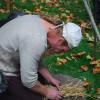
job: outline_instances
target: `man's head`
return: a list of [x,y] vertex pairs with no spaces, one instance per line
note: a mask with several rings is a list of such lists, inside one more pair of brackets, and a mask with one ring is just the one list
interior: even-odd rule
[[[53,28],[52,27],[48,33],[48,42],[51,48],[50,47],[51,51],[58,52],[64,52],[68,51],[69,48],[77,47],[79,44],[82,38],[82,35],[81,30],[79,26],[73,23],[66,23],[68,24],[63,24],[56,26]],[[60,31],[58,30],[59,28],[57,27],[62,26],[64,26],[62,28],[62,32],[60,28]]]
[[67,50],[69,49],[67,41],[61,36],[63,35],[60,35],[58,30],[54,29],[51,29],[48,33],[47,37],[49,46],[49,50],[52,54],[53,52],[57,53],[69,51]]

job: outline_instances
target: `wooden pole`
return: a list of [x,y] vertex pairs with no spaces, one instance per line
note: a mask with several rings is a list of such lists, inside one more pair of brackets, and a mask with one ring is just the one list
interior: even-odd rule
[[[96,60],[96,47],[97,43],[96,42],[98,37],[99,42],[100,40],[100,34],[95,22],[95,14],[93,18],[93,15],[91,9],[88,4],[88,1],[87,0],[83,0],[85,7],[88,13],[93,27],[95,32],[94,35],[94,57]],[[95,6],[94,9],[95,11]]]
[[7,11],[11,12],[12,8],[12,1],[10,0],[5,0],[6,4],[6,7]]
[[88,5],[87,0],[83,0],[85,6],[90,18],[92,24],[96,34],[99,41],[100,41],[100,34],[95,22],[92,14],[91,10]]

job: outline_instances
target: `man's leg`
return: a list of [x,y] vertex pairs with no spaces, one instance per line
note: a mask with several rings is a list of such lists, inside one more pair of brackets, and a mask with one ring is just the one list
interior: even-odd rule
[[9,93],[5,94],[6,95],[1,97],[0,96],[1,100],[42,100],[42,96],[38,95],[40,94],[35,93],[32,91],[23,86],[21,82],[20,78],[16,77],[7,77],[8,84],[8,88],[7,92]]

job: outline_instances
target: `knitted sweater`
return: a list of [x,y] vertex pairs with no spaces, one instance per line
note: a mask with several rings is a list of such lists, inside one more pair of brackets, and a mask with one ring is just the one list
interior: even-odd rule
[[23,15],[25,16],[21,16],[12,20],[0,28],[0,70],[2,70],[5,75],[10,76],[15,76],[19,74],[17,73],[20,73],[22,82],[23,84],[24,85],[29,88],[33,87],[37,81],[38,77],[37,71],[38,69],[38,64],[42,55],[44,52],[47,46],[47,35],[45,30],[42,24],[41,23],[40,18],[36,15]]

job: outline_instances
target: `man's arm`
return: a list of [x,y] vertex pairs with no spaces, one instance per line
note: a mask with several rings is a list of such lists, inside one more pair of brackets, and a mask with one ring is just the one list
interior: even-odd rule
[[[48,91],[47,87],[39,82],[38,80],[35,85],[31,88],[32,90],[44,96],[46,96]],[[45,91],[44,92],[44,90],[45,90]]]
[[41,68],[40,70],[39,68],[39,72],[49,83],[51,81],[53,77],[52,76],[47,69],[48,68]]
[[59,88],[60,82],[61,81],[56,80],[50,73],[47,68],[41,68],[39,71],[42,76],[50,83],[58,88]]
[[[20,63],[21,67],[20,69],[21,75],[21,79],[24,86],[32,90],[33,91],[38,93],[42,95],[47,97],[49,99],[55,99],[59,100],[61,97],[59,92],[56,88],[52,87],[51,89],[51,87],[47,87],[42,84],[38,81],[37,82],[38,78],[38,72],[37,74],[38,68],[37,63],[38,63],[35,57],[36,57],[37,51],[38,50],[33,48],[37,48],[32,45],[36,45],[34,43],[34,40],[32,36],[30,37],[32,38],[26,39],[27,38],[23,39],[25,41],[20,41],[19,51],[20,55]],[[36,47],[38,45],[37,43]]]

